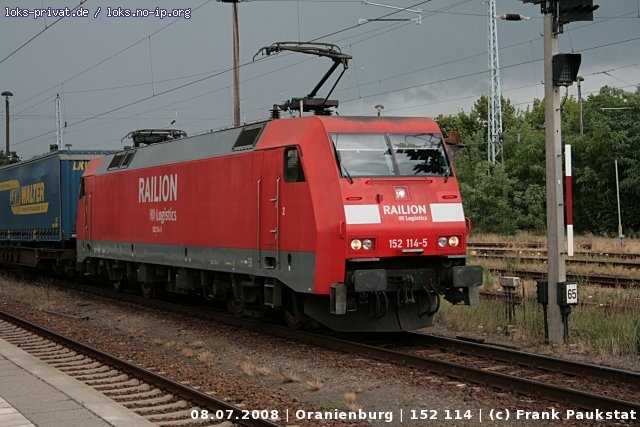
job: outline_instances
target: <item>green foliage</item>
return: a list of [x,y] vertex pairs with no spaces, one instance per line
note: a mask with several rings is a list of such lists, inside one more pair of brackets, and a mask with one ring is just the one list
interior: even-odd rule
[[[508,100],[503,100],[503,137],[504,163],[490,169],[487,160],[487,98],[484,96],[477,100],[469,113],[462,112],[455,116],[437,118],[444,131],[455,130],[459,132],[463,146],[454,153],[466,214],[472,219],[475,229],[484,232],[499,232],[509,234],[519,230],[543,234],[546,228],[544,100],[535,100],[532,106],[523,111],[516,110]],[[574,223],[577,232],[601,235],[617,235],[618,225],[614,160],[618,161],[622,222],[626,234],[637,235],[640,231],[640,216],[634,214],[640,211],[640,88],[633,92],[603,86],[600,92],[583,101],[584,134],[580,134],[580,103],[572,97],[562,100],[562,128],[563,144],[572,144],[573,162]]]
[[[16,152],[10,152],[11,157],[10,158],[10,164],[16,163],[20,161],[20,159]],[[6,156],[4,151],[0,151],[0,166],[4,166],[6,163]]]
[[477,163],[467,178],[462,181],[460,185],[463,198],[466,202],[467,215],[473,219],[474,226],[486,232],[503,233],[511,234],[517,231],[515,219],[511,213],[512,209],[509,205],[509,194],[513,187],[512,182],[506,174],[504,165],[497,165],[491,169],[490,176],[487,160]]

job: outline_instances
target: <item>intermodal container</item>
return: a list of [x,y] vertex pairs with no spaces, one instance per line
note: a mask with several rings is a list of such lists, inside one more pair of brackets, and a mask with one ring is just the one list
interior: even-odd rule
[[109,153],[104,151],[68,151],[56,151],[6,166],[0,167],[0,243],[15,242],[62,242],[75,238],[75,223],[80,180],[89,161],[94,158]]

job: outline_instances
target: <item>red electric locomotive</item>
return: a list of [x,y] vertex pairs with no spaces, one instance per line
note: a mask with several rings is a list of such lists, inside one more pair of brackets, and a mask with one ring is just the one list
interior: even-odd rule
[[[430,325],[441,295],[453,303],[476,304],[483,273],[479,266],[466,266],[466,225],[458,183],[440,131],[434,120],[426,118],[310,116],[275,120],[131,149],[91,161],[83,177],[77,219],[78,264],[85,273],[102,274],[122,286],[134,283],[149,295],[159,290],[202,294],[208,298],[223,298],[234,313],[257,316],[276,309],[295,327],[310,319],[338,331],[388,331],[411,330]],[[153,131],[134,133],[134,137],[153,137]]]
[[431,118],[325,117],[318,116],[279,120],[151,145],[92,160],[83,178],[77,225],[78,257],[87,272],[102,272],[121,283],[136,282],[148,293],[158,288],[179,292],[201,292],[208,297],[225,297],[238,314],[270,307],[283,308],[290,323],[297,323],[307,316],[335,330],[364,330],[389,331],[429,326],[441,293],[450,301],[472,303],[482,279],[481,268],[466,265],[466,225],[458,186],[439,128]]

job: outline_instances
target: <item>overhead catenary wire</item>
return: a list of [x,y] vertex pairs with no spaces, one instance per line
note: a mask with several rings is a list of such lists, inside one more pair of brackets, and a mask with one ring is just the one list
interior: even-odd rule
[[[111,110],[95,115],[84,120],[80,122],[72,123],[71,126],[84,122],[93,118],[100,118],[105,116],[111,113],[111,112],[120,110],[128,107],[148,100],[154,96],[150,97],[146,97],[142,99],[131,102]],[[191,85],[196,84],[207,79],[198,79],[191,82],[186,83],[159,93],[155,95],[160,95],[174,91]],[[331,37],[343,31],[347,31],[359,26],[352,26],[336,32],[330,33]],[[230,70],[228,69],[222,70],[214,75],[208,77],[214,77]],[[351,36],[349,38],[358,37],[362,37],[362,33]],[[389,91],[382,91],[379,93],[375,95],[389,93]],[[397,89],[390,92],[395,92],[407,89]],[[322,39],[322,37],[313,39],[314,40],[318,40]],[[245,66],[251,63],[246,63],[242,65]],[[395,78],[395,76],[387,77],[388,78]],[[30,140],[37,138],[38,137],[33,137],[35,138],[30,138]],[[461,76],[458,78],[463,78],[466,76]],[[365,84],[369,84],[372,82],[366,82]],[[262,76],[257,76],[254,78],[258,78]],[[485,70],[480,73],[487,72]],[[527,41],[523,43],[530,43]],[[377,31],[376,29],[371,31]],[[405,72],[404,74],[410,74]],[[434,85],[435,83],[429,83]],[[421,4],[426,2],[421,2]],[[482,53],[478,55],[483,55]],[[21,142],[26,142],[25,140]]]
[[[101,117],[107,114],[135,105],[153,98],[159,96],[176,91],[219,75],[231,71],[232,67],[219,72],[188,83],[153,94],[153,95],[142,98],[93,116],[92,117],[69,124],[68,128],[93,119]],[[74,78],[94,68],[108,60],[118,55],[131,47],[147,40],[147,36],[143,38],[94,65],[71,77]],[[310,40],[311,42],[316,41],[333,36],[363,25],[364,24],[347,27]],[[45,132],[33,137],[19,141],[13,144],[15,146],[49,135],[56,130]],[[432,0],[424,0],[410,7],[417,7]],[[391,16],[399,11],[394,11],[381,16],[381,18]],[[251,61],[239,65],[241,67],[246,66],[258,61]],[[176,21],[172,21],[167,25],[161,28],[152,34],[154,34],[160,31]],[[212,0],[209,0],[200,7],[209,2]],[[265,58],[261,58],[257,60],[265,60]],[[65,82],[68,82],[68,78]]]
[[[355,98],[343,101],[344,103],[370,97],[384,95],[391,93],[403,91],[433,84],[445,82],[469,77],[486,73],[486,69],[483,70],[458,76],[449,77],[430,82],[406,86],[402,88],[379,92],[374,94],[366,95],[359,98]],[[578,52],[613,46],[633,41],[640,40],[640,37],[623,40],[582,49]],[[500,69],[506,69],[520,66],[544,60],[543,58],[539,58],[509,65],[503,66]]]
[[[41,95],[57,88],[57,87],[65,84],[76,78],[81,76],[105,63],[118,56],[141,43],[145,42],[149,38],[155,35],[178,22],[183,22],[178,20],[173,20],[154,31],[121,49],[92,65],[65,79],[60,83],[50,87],[34,95],[27,99],[16,104],[17,107]],[[195,12],[207,4],[212,2],[214,0],[207,0],[195,8],[194,8]]]
[[[44,93],[54,90],[60,85],[67,83],[76,78],[114,58],[139,44],[168,27],[177,21],[171,21],[166,25],[118,51],[87,68],[66,79],[62,82],[42,91],[23,101],[17,103],[15,107],[17,107]],[[352,45],[365,41],[407,25],[407,23],[401,24],[394,24],[364,32],[357,36],[365,36],[361,39],[349,44]],[[439,64],[430,66],[402,74],[384,78],[394,78],[415,73],[421,72],[427,69],[450,64],[481,56],[485,56],[486,52],[479,53]],[[630,18],[637,19],[637,16],[626,16],[633,15],[637,12],[633,11],[614,17],[602,17],[592,22],[577,26],[572,30],[574,31],[613,19]],[[436,13],[446,13],[486,17],[486,14],[470,14],[451,12],[447,9],[469,1],[465,0],[455,5],[451,5],[434,11],[425,11],[422,15],[427,16]],[[145,85],[151,85],[151,82],[119,86],[111,88],[78,90],[76,91],[68,91],[64,93],[78,93],[114,89],[128,88]],[[210,73],[217,73],[223,70],[215,70],[215,71],[186,76],[180,76],[175,78],[156,81],[156,83],[161,83],[209,74]],[[539,39],[533,39],[524,41],[501,47],[500,51],[537,41]],[[48,101],[56,96],[52,96],[28,108],[29,109]],[[197,10],[212,1],[208,0],[193,10]],[[338,40],[335,42],[343,42],[355,36]],[[287,1],[285,0],[258,0],[261,1]],[[17,115],[28,110],[27,109],[16,112]],[[250,65],[249,63],[242,64],[242,66]],[[371,33],[379,33],[372,36]]]
[[[10,58],[15,54],[24,48],[56,24],[61,21],[65,17],[60,17],[53,22],[49,25],[45,25],[43,29],[27,40],[6,56],[0,60],[0,64],[1,64]],[[73,13],[80,7],[88,0],[81,0],[79,4],[69,11]]]

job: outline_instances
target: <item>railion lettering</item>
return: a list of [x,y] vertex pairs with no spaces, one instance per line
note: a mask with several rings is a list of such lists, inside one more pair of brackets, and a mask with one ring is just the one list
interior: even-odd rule
[[140,177],[138,183],[138,199],[139,203],[168,202],[177,201],[178,195],[178,174],[172,174],[170,175],[164,175],[145,177]]
[[383,205],[383,215],[426,215],[427,211],[426,205]]

